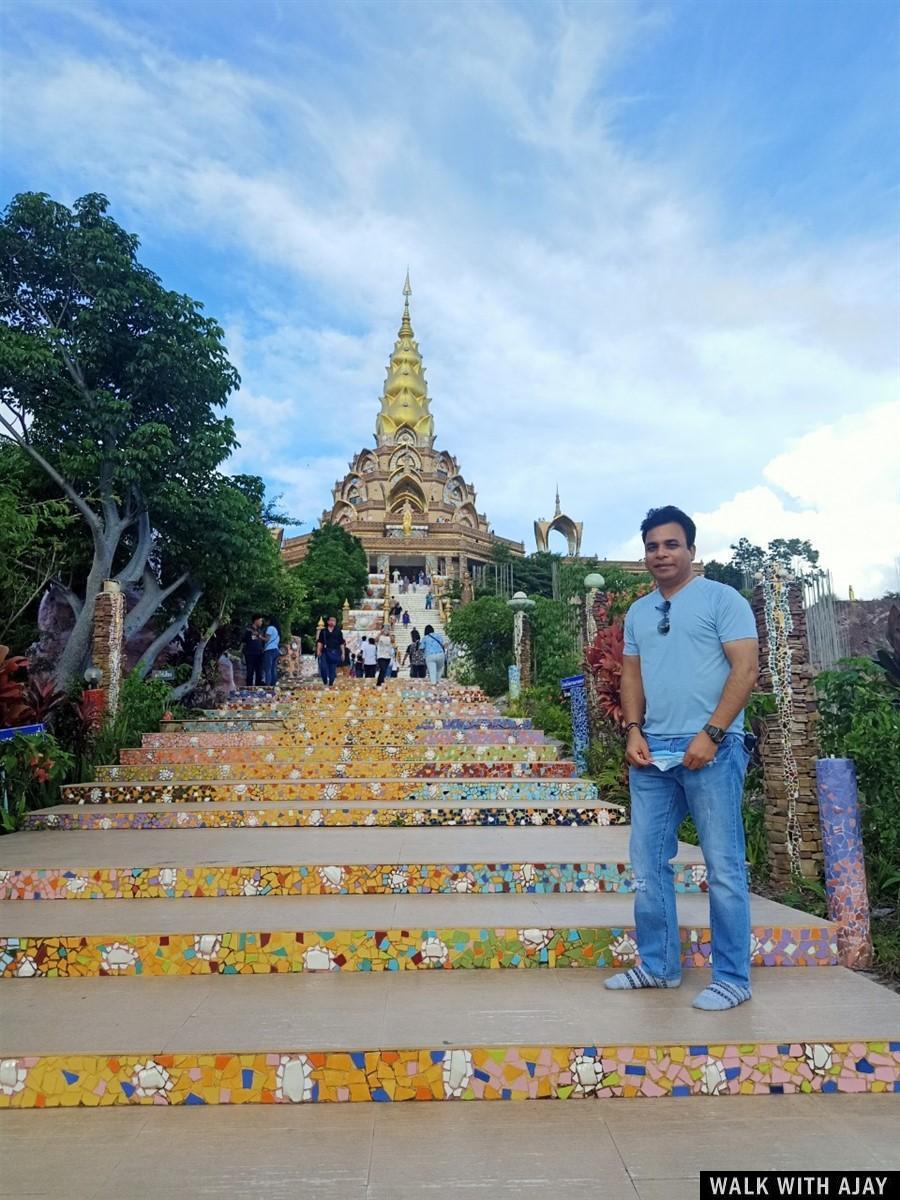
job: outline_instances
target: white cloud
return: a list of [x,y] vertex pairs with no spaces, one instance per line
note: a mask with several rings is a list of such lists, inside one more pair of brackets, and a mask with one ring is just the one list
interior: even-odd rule
[[220,310],[244,388],[230,405],[242,444],[233,467],[263,474],[300,517],[317,519],[352,454],[371,439],[384,369],[399,319],[399,288],[407,262],[413,271],[413,321],[425,355],[439,444],[456,453],[496,531],[530,542],[532,518],[550,511],[557,481],[567,510],[586,523],[585,550],[612,554],[650,505],[672,501],[705,515],[720,552],[736,537],[789,536],[800,524],[844,582],[877,590],[892,559],[890,524],[870,542],[857,528],[891,513],[890,501],[850,484],[839,454],[852,441],[869,477],[890,446],[871,414],[884,410],[896,377],[894,248],[876,237],[817,243],[786,229],[723,236],[714,178],[633,150],[616,123],[626,95],[609,88],[630,47],[653,35],[661,17],[636,5],[526,6],[471,4],[462,22],[454,5],[415,6],[416,38],[397,39],[391,6],[338,6],[343,59],[311,44],[289,20],[256,32],[280,37],[262,58],[230,61],[167,50],[146,24],[126,31],[86,4],[93,47],[32,38],[27,52],[6,61],[7,143],[45,185],[68,199],[86,190],[106,189],[122,222],[191,256],[222,255],[234,281]]
[[844,595],[852,584],[858,596],[869,597],[900,588],[897,566],[900,546],[900,404],[896,400],[822,427],[802,437],[768,463],[762,472],[770,486],[760,485],[739,492],[712,511],[693,514],[698,524],[698,545],[704,558],[728,559],[730,546],[742,535],[761,545],[776,537],[809,539],[820,552],[822,565],[832,571],[838,593]]

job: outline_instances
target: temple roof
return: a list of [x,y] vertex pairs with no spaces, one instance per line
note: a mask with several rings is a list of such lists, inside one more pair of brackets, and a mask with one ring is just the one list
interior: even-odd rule
[[434,436],[434,428],[421,354],[412,329],[409,309],[410,285],[408,270],[403,288],[404,306],[400,328],[388,365],[379,414],[376,423],[376,441],[379,446],[393,443],[399,440],[407,440],[417,445],[431,447]]

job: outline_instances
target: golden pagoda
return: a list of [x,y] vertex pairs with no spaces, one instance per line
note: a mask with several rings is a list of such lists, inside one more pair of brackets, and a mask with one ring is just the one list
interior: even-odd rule
[[[340,524],[361,541],[368,555],[370,571],[415,577],[419,572],[462,580],[475,576],[483,565],[491,561],[493,548],[500,544],[517,556],[524,555],[524,544],[495,536],[485,515],[477,511],[475,489],[462,477],[457,460],[449,452],[434,449],[435,436],[424,366],[411,323],[409,301],[412,294],[408,271],[403,288],[404,304],[400,328],[390,357],[375,427],[375,448],[361,450],[350,463],[348,473],[334,485],[331,508],[322,513],[321,523]],[[291,566],[304,558],[310,534],[283,540],[284,560]]]

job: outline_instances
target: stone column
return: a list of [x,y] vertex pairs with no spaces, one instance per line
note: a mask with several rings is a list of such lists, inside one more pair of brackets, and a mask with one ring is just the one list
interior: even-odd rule
[[120,697],[123,651],[124,609],[124,595],[115,581],[105,581],[102,592],[96,597],[92,627],[92,648],[91,655],[93,664],[102,674],[100,682],[106,696],[106,708],[113,716],[117,711]]
[[870,929],[870,918],[857,787],[854,762],[848,759],[819,759],[817,765],[818,798],[821,820],[829,919],[836,923],[839,959],[842,965],[851,968],[866,968],[872,965],[873,951]]
[[581,682],[573,684],[569,689],[572,729],[573,758],[579,774],[585,774],[587,769],[587,753],[589,740],[587,692],[583,678]]
[[815,733],[816,709],[812,669],[809,659],[801,583],[783,576],[774,565],[765,569],[762,581],[754,589],[751,601],[759,635],[759,689],[774,694],[777,713],[766,718],[760,750],[764,773],[764,802],[771,880],[777,887],[788,886],[794,876],[815,877],[821,872],[823,859],[814,767],[818,754]]

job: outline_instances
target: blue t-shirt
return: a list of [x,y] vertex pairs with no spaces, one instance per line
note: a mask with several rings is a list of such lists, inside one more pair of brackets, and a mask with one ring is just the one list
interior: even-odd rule
[[278,630],[274,625],[269,625],[266,630],[266,637],[265,650],[275,650],[280,648],[280,638]]
[[[693,736],[708,723],[718,703],[731,668],[723,649],[723,643],[757,637],[756,623],[748,601],[733,587],[698,576],[671,597],[668,635],[659,633],[664,598],[657,589],[634,602],[627,612],[624,630],[624,655],[639,656],[646,707],[644,733],[662,737]],[[729,732],[743,732],[743,711],[729,725]]]

